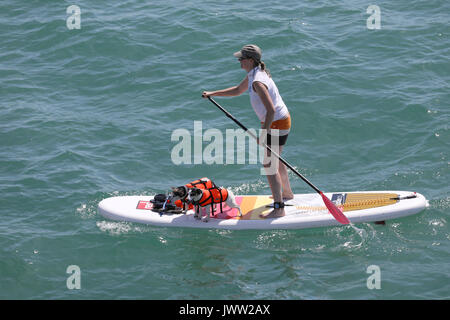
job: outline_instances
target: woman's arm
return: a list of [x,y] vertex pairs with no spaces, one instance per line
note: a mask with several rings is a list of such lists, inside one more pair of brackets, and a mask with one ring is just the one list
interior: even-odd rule
[[206,98],[210,96],[237,96],[243,94],[248,88],[248,80],[247,75],[240,84],[236,86],[221,90],[213,91],[204,91],[202,94],[202,98]]

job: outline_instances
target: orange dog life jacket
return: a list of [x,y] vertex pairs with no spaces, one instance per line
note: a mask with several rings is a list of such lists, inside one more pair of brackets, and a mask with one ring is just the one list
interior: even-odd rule
[[[215,184],[209,178],[205,177],[201,178],[194,181],[193,181],[185,185],[185,187],[190,188],[195,188],[207,190],[207,189],[216,188]],[[185,202],[183,198],[179,200],[175,201],[175,205],[178,207],[185,209],[186,200]],[[191,204],[189,204],[187,209],[192,209],[195,207]]]
[[198,205],[203,207],[210,204],[221,203],[227,200],[228,196],[228,192],[225,188],[221,188],[216,187],[204,190],[203,189],[203,194],[201,199],[193,204]]
[[216,187],[214,183],[209,179],[205,177],[200,179],[199,179],[189,183],[185,185],[188,188],[195,188],[193,187],[200,189],[210,189]]

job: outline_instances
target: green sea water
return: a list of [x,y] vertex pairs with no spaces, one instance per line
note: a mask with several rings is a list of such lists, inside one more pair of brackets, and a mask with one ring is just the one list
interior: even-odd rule
[[[2,0],[0,15],[0,299],[450,299],[450,233],[448,219],[450,208],[449,58],[450,8],[448,1],[269,1],[86,1]],[[221,89],[238,84],[246,75],[232,54],[248,43],[256,43],[263,49],[263,57],[292,116],[292,128],[283,156],[323,191],[404,190],[420,192],[428,198],[431,207],[416,215],[387,222],[385,226],[370,223],[305,230],[230,231],[165,228],[107,220],[98,214],[97,205],[103,198],[119,195],[152,195],[205,176],[239,194],[270,194],[265,176],[260,176],[260,164],[218,164],[196,163],[175,165],[171,153],[177,142],[171,139],[175,129],[194,130],[194,121],[202,121],[203,129],[233,130],[237,126],[200,95],[203,90]],[[259,122],[250,105],[248,94],[233,98],[216,99],[247,127],[259,129]],[[74,4],[81,10],[79,29],[67,27],[72,15],[66,8]],[[370,265],[380,268],[380,288],[369,289]],[[315,192],[293,174],[290,181],[295,193]],[[371,29],[374,25],[367,7],[376,4],[379,9],[379,29]],[[69,265],[79,267],[79,287],[72,288]]]

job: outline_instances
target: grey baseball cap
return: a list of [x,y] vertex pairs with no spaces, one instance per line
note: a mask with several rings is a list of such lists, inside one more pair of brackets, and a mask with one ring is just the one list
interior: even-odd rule
[[253,44],[248,44],[250,45],[246,45],[239,51],[234,53],[234,56],[238,58],[245,57],[249,58],[253,58],[257,61],[260,61],[262,56],[262,51],[258,46]]

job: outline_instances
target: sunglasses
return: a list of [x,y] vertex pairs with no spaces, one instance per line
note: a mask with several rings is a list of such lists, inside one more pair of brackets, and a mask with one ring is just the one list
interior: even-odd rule
[[248,59],[252,59],[249,57],[241,57],[237,59],[240,61],[244,60]]

